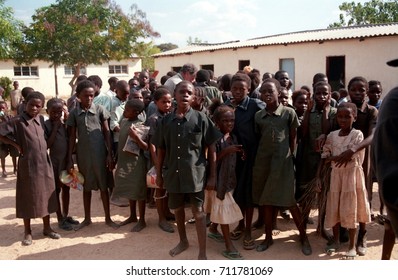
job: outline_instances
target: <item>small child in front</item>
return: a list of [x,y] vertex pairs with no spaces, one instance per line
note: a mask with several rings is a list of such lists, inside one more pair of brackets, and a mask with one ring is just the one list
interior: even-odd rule
[[40,115],[40,111],[43,107],[45,100],[44,94],[38,92],[32,92],[25,98],[26,104],[25,111],[21,114],[0,125],[0,139],[3,143],[12,145],[19,151],[20,155],[18,162],[18,170],[16,184],[16,218],[23,218],[25,231],[22,245],[27,246],[32,244],[31,218],[43,218],[43,235],[55,239],[59,239],[60,235],[53,230],[50,225],[50,214],[55,212],[58,208],[53,170],[49,156],[47,152],[47,144],[44,135],[44,118]]
[[326,214],[325,227],[333,227],[333,242],[326,247],[326,252],[330,254],[339,249],[340,244],[339,240],[340,226],[344,227],[349,229],[349,247],[346,256],[351,258],[357,256],[357,252],[355,246],[355,240],[358,224],[370,222],[370,210],[365,187],[365,179],[362,165],[364,158],[364,149],[355,153],[347,164],[338,166],[334,161],[341,153],[363,141],[363,135],[361,131],[357,130],[352,127],[357,115],[357,109],[354,103],[345,102],[340,104],[337,109],[337,113],[336,117],[340,130],[333,131],[328,136],[324,146],[323,145],[322,159],[318,169],[317,176],[318,186],[321,186],[320,170],[321,171],[326,160],[331,162],[332,169],[330,177],[330,189],[327,195]]
[[[206,188],[205,193],[205,200],[204,207],[206,212],[210,214],[210,220],[212,223],[209,228],[208,238],[209,237],[218,241],[225,242],[226,250],[222,252],[223,256],[229,259],[238,260],[244,259],[231,241],[229,229],[229,225],[244,218],[239,207],[233,198],[232,194],[236,186],[236,160],[237,156],[244,157],[242,145],[238,144],[236,136],[231,133],[234,127],[235,117],[233,108],[227,105],[220,105],[214,110],[213,119],[217,126],[223,134],[223,137],[216,142],[217,162],[217,177],[215,189]],[[217,224],[221,224],[222,236],[217,230]],[[213,101],[212,107],[215,103]]]
[[[145,217],[146,195],[147,192],[146,183],[147,162],[143,152],[148,149],[148,144],[137,133],[136,128],[131,126],[141,124],[143,123],[137,118],[145,109],[144,103],[138,99],[133,99],[126,102],[122,120],[120,124],[120,129],[118,151],[118,161],[115,173],[115,187],[113,193],[118,197],[129,199],[130,215],[128,219],[121,223],[121,225],[126,225],[136,220],[136,203],[138,200],[139,216],[139,222],[130,230],[133,232],[138,232],[146,227]],[[129,136],[130,136],[140,149],[139,149],[138,155],[124,150],[124,146]]]
[[[17,163],[18,151],[11,145],[0,142],[0,156],[2,172],[2,177],[7,177],[8,174],[7,174],[5,166],[6,157],[9,155],[11,156],[13,164],[13,173],[16,174],[17,170]],[[4,101],[0,101],[0,124],[9,121],[12,117],[8,111],[8,106],[6,102]]]
[[[169,195],[169,205],[170,209],[174,209],[180,241],[177,246],[168,252],[171,256],[175,256],[186,250],[189,246],[188,240],[185,227],[185,212],[184,205],[186,196],[189,197],[195,222],[199,246],[199,252],[198,259],[207,259],[206,250],[206,216],[203,210],[204,192],[204,186],[205,178],[208,177],[207,184],[214,187],[215,183],[215,143],[222,135],[216,128],[210,119],[206,115],[191,108],[195,90],[193,84],[187,81],[181,81],[175,88],[175,98],[177,102],[177,106],[175,110],[163,118],[153,138],[153,142],[157,148],[157,156],[156,171],[157,173],[156,184],[161,188],[165,187]],[[206,177],[206,171],[207,161],[209,165],[210,175]],[[208,157],[206,161],[206,148]]]

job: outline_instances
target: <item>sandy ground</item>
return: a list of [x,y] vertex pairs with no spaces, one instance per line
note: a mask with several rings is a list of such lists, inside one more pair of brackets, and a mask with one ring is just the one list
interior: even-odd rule
[[[42,219],[32,219],[33,245],[25,247],[20,244],[23,237],[23,221],[15,218],[15,175],[10,175],[6,178],[0,178],[0,260],[173,260],[193,260],[197,258],[198,248],[194,223],[186,225],[190,246],[185,252],[173,258],[168,254],[169,250],[178,243],[178,233],[165,233],[158,228],[156,210],[147,208],[146,215],[147,227],[139,233],[134,233],[130,231],[134,224],[130,224],[115,230],[105,225],[101,200],[98,192],[93,192],[92,205],[93,224],[79,231],[64,231],[58,228],[55,213],[51,217],[52,227],[61,234],[62,238],[58,240],[54,240],[44,237],[42,233]],[[325,255],[324,250],[326,241],[315,233],[316,225],[309,225],[308,233],[313,252],[311,256],[303,256],[298,240],[298,232],[292,220],[288,221],[278,218],[278,225],[282,231],[278,236],[274,237],[274,245],[264,252],[248,251],[243,249],[242,240],[234,241],[235,246],[247,260],[322,260],[341,259],[348,245],[343,245],[341,251],[331,256]],[[380,260],[382,248],[382,242],[384,227],[375,222],[371,222],[368,226],[368,251],[365,257],[356,257],[357,260]],[[71,196],[70,215],[81,221],[83,216],[82,192],[72,189]],[[223,243],[218,243],[208,238],[207,246],[208,258],[215,260],[226,260],[220,253],[225,249]],[[114,221],[120,222],[128,217],[129,209],[111,205],[111,214]],[[264,238],[263,230],[255,230],[253,236],[259,244]],[[374,203],[374,210],[378,209],[377,183],[375,184]],[[391,260],[398,260],[398,245],[395,245]],[[7,158],[7,170],[12,171],[11,160]],[[187,220],[192,216],[189,207],[186,211]],[[312,215],[317,222],[317,215],[315,211]]]

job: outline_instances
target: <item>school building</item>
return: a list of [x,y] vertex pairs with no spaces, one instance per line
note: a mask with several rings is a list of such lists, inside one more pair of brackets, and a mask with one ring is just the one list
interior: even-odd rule
[[[54,68],[50,67],[51,63],[42,61],[36,61],[29,65],[18,65],[12,60],[0,60],[0,77],[7,77],[14,81],[19,81],[20,89],[27,86],[41,92],[47,97],[55,97],[56,93],[55,86],[55,77]],[[119,61],[110,61],[101,65],[89,65],[81,69],[81,74],[89,75],[96,75],[100,76],[103,82],[102,91],[107,91],[109,88],[108,79],[113,76],[127,81],[134,76],[135,73],[141,71],[141,59],[138,57],[134,57]],[[59,97],[69,97],[71,94],[71,88],[69,85],[74,73],[74,69],[68,66],[60,65],[57,69],[57,77]]]
[[269,36],[247,40],[216,44],[208,44],[192,45],[172,50],[154,55],[156,68],[159,72],[159,78],[171,70],[178,71],[183,64],[192,63],[201,69],[209,69],[214,71],[216,77],[228,73],[232,74],[248,65],[259,70],[261,75],[266,72],[274,73],[279,70],[286,70],[293,81],[293,89],[297,89],[304,85],[312,86],[312,76],[319,72],[327,74],[330,83],[335,90],[341,83],[346,87],[350,79],[355,76],[362,76],[369,80],[378,80],[382,83],[384,95],[394,87],[398,85],[398,74],[397,70],[386,65],[386,61],[398,58],[398,23],[369,25],[330,29],[313,30]]

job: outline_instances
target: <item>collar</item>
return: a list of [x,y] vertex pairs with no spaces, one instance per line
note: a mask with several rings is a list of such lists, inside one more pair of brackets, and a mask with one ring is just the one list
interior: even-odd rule
[[275,116],[279,116],[283,113],[282,112],[284,105],[283,105],[280,103],[277,108],[274,112],[270,113],[265,109],[261,110],[260,117],[262,118],[266,118],[264,117],[275,115]]
[[235,106],[238,107],[239,107],[245,110],[249,109],[248,108],[250,99],[249,96],[246,96],[239,105]]
[[21,115],[21,118],[28,124],[32,123],[33,122],[34,122],[39,125],[41,124],[40,117],[39,113],[36,117],[33,118],[30,116],[25,112],[24,111]]
[[[193,110],[191,106],[190,108],[184,116],[184,118],[188,121],[189,121],[191,116],[192,116],[193,112]],[[178,118],[177,117],[176,110],[178,109],[176,109],[173,111],[173,115],[172,117],[173,121],[175,119],[180,119]]]
[[[89,112],[95,115],[97,112],[96,108],[93,102],[90,107],[87,111],[88,112]],[[79,115],[87,112],[81,108],[80,104],[80,102],[78,107],[77,105],[77,115]]]

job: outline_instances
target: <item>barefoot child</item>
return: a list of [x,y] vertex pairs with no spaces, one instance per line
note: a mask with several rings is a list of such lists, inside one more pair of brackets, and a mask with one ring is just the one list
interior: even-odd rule
[[275,79],[266,79],[260,88],[261,98],[266,104],[266,108],[255,114],[255,128],[260,138],[259,145],[253,169],[253,202],[263,207],[265,220],[265,240],[257,246],[256,250],[260,252],[268,249],[273,243],[272,233],[273,217],[280,206],[289,209],[300,234],[300,239],[303,255],[310,255],[312,252],[311,247],[307,237],[304,225],[301,219],[301,213],[296,203],[294,195],[294,175],[293,158],[296,142],[296,131],[299,124],[297,116],[294,110],[279,103],[278,99],[280,83]]
[[20,155],[18,162],[18,169],[16,187],[16,218],[23,218],[25,231],[22,245],[32,245],[32,241],[31,218],[43,218],[43,235],[55,239],[59,239],[60,235],[53,230],[50,225],[50,214],[56,212],[57,208],[57,203],[54,176],[50,159],[47,150],[47,144],[44,135],[44,118],[39,114],[45,102],[45,98],[43,94],[39,92],[34,92],[27,95],[25,112],[7,122],[2,123],[0,127],[0,139],[3,143],[12,145],[19,151]]
[[[0,154],[2,173],[2,177],[7,177],[8,173],[6,172],[5,165],[6,158],[9,154],[11,156],[13,165],[13,173],[16,174],[17,170],[17,158],[19,155],[17,150],[14,146],[0,142]],[[4,101],[0,101],[0,124],[4,122],[6,122],[10,120],[12,116],[8,114],[8,106],[6,102]]]
[[[163,117],[170,113],[172,109],[172,98],[170,92],[164,87],[159,87],[153,94],[154,101],[156,105],[157,111],[153,114],[147,119],[147,123],[150,127],[149,134],[149,148],[152,161],[155,167],[157,163],[156,147],[151,141]],[[174,229],[171,224],[167,222],[167,217],[171,217],[175,216],[170,212],[168,205],[168,199],[165,189],[156,188],[154,193],[156,206],[159,220],[158,225],[162,230],[166,232],[173,233]]]
[[[136,219],[136,203],[138,200],[139,216],[139,222],[132,228],[131,232],[138,232],[146,227],[145,217],[146,195],[147,190],[146,185],[146,177],[147,167],[146,158],[144,155],[144,151],[148,149],[148,145],[146,141],[141,138],[137,133],[137,129],[131,125],[139,125],[143,123],[138,119],[138,115],[141,114],[144,109],[144,103],[137,99],[126,101],[123,117],[124,117],[120,124],[118,152],[118,162],[115,174],[115,186],[114,193],[117,197],[126,198],[129,200],[130,212],[130,217],[119,225],[125,225],[135,221]],[[140,147],[138,155],[123,149],[129,136]]]
[[64,107],[64,103],[62,99],[53,98],[47,101],[47,107],[46,111],[50,118],[45,121],[45,134],[48,148],[54,171],[54,176],[57,194],[58,208],[57,212],[58,226],[64,230],[73,230],[73,225],[77,225],[79,222],[68,216],[69,210],[70,192],[70,188],[62,183],[59,178],[61,171],[66,169],[66,163],[68,144],[65,121],[62,117],[63,113],[65,113]]
[[117,229],[118,225],[112,221],[110,215],[109,194],[107,186],[107,168],[112,171],[113,167],[112,149],[109,126],[108,125],[109,113],[100,105],[95,105],[93,102],[96,86],[90,80],[84,80],[77,85],[76,90],[76,94],[80,101],[77,107],[71,111],[67,121],[69,140],[68,154],[66,170],[71,172],[73,168],[72,152],[76,143],[76,137],[78,140],[76,150],[78,170],[83,174],[85,180],[83,194],[84,211],[85,219],[75,229],[80,229],[91,224],[91,203],[92,191],[100,189],[101,198],[105,214],[105,224]]
[[325,226],[333,229],[333,242],[326,247],[327,254],[334,252],[339,248],[340,242],[339,243],[340,225],[348,229],[350,238],[348,251],[345,257],[353,257],[357,256],[355,245],[357,228],[359,223],[366,223],[370,222],[370,211],[365,186],[364,173],[362,168],[362,164],[364,156],[364,150],[353,154],[352,159],[345,165],[337,165],[335,160],[341,153],[363,141],[363,135],[361,131],[353,128],[353,124],[357,117],[357,109],[355,104],[346,102],[338,106],[336,118],[341,130],[332,131],[328,136],[324,146],[323,145],[322,159],[317,172],[318,182],[319,187],[321,181],[325,179],[319,177],[325,161],[332,161],[332,166],[330,188],[327,195],[326,217]]
[[[234,246],[231,240],[229,232],[229,224],[237,222],[243,218],[241,211],[232,196],[232,194],[236,186],[236,173],[235,168],[237,155],[244,156],[242,146],[238,144],[236,137],[231,133],[233,129],[235,120],[234,111],[232,107],[225,105],[221,105],[214,110],[213,119],[224,136],[216,142],[217,162],[217,177],[215,189],[206,188],[205,193],[205,211],[210,214],[210,219],[212,223],[209,228],[208,237],[215,239],[217,241],[225,242],[226,250],[222,252],[223,256],[229,259],[241,260],[243,258]],[[217,224],[221,224],[222,236],[217,230]],[[214,101],[212,105],[216,103]]]
[[208,147],[208,161],[210,173],[207,184],[215,186],[215,141],[221,137],[221,133],[216,128],[206,115],[191,108],[192,101],[195,90],[193,84],[187,81],[182,81],[175,87],[175,98],[177,102],[177,106],[175,110],[163,118],[154,136],[154,143],[157,148],[157,155],[158,159],[156,167],[157,175],[156,183],[161,188],[165,187],[169,195],[169,205],[170,209],[174,209],[180,241],[178,245],[169,252],[170,256],[175,256],[186,250],[189,246],[188,240],[185,227],[185,213],[184,204],[186,196],[189,197],[195,221],[195,225],[197,233],[199,246],[199,252],[198,259],[207,259],[206,250],[206,214],[203,212],[204,188],[206,164],[206,156],[205,152]]

